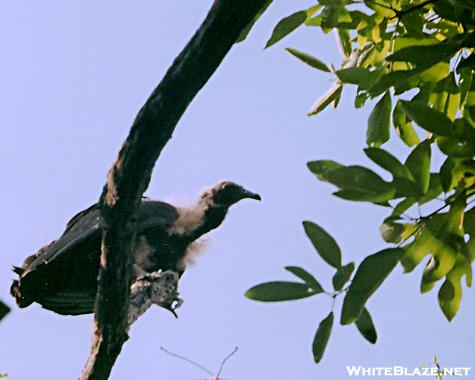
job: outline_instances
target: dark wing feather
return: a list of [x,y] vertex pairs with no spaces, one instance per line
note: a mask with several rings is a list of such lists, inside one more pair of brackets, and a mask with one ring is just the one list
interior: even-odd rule
[[147,229],[152,228],[159,228],[165,230],[167,230],[178,217],[178,213],[177,209],[169,204],[163,202],[157,201],[143,200],[140,207],[138,221],[137,232],[141,232]]
[[[12,292],[20,306],[27,306],[33,302],[37,302],[46,308],[62,314],[82,314],[92,312],[97,284],[97,274],[99,266],[100,242],[103,224],[99,208],[96,204],[74,216],[68,223],[64,232],[60,238],[25,260],[19,282],[15,281],[12,287]],[[166,231],[178,217],[178,212],[174,207],[166,203],[155,201],[143,200],[139,212],[137,228],[137,233],[152,228]]]
[[59,239],[40,249],[39,252],[25,260],[23,277],[30,272],[35,270],[43,265],[50,263],[59,258],[61,255],[66,254],[75,246],[86,240],[96,239],[101,236],[103,222],[100,214],[100,210],[97,204],[96,204],[82,211],[74,216],[68,223],[64,232]]

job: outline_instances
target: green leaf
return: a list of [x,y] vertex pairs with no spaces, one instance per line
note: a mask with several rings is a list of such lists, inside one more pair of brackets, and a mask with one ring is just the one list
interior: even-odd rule
[[312,67],[322,71],[329,72],[330,72],[330,70],[323,62],[316,58],[306,53],[304,53],[295,49],[291,48],[286,48],[285,50],[287,51],[297,58],[301,61]]
[[1,320],[10,312],[10,308],[4,303],[0,299],[0,320]]
[[458,251],[463,243],[463,235],[461,227],[464,206],[463,199],[459,198],[451,207],[449,212],[433,215],[425,223],[425,227],[420,234],[415,238],[413,242],[404,248],[405,252],[401,260],[405,272],[410,272],[420,263],[425,256],[432,254],[432,258],[430,265],[426,266],[423,275],[423,284],[429,284],[439,280],[445,276],[453,267],[456,261]]
[[317,330],[314,338],[312,347],[314,359],[316,363],[320,362],[322,358],[329,340],[331,333],[333,325],[334,317],[333,312],[330,312],[328,316],[323,320],[320,323]]
[[470,56],[464,59],[461,59],[458,65],[457,66],[457,70],[456,68],[457,73],[459,73],[464,69],[470,68],[474,68],[475,66],[475,55],[473,52]]
[[314,289],[309,288],[308,284],[294,282],[276,281],[263,283],[251,288],[245,292],[245,296],[253,300],[264,302],[272,302],[294,300],[300,299],[312,296],[319,293],[319,292]]
[[415,45],[406,47],[399,50],[386,58],[390,62],[394,62],[401,61],[413,63],[417,66],[430,67],[451,57],[461,48],[461,41],[453,41],[442,42],[434,45],[425,46],[423,45]]
[[406,145],[411,146],[419,144],[420,140],[417,134],[412,126],[412,122],[407,119],[406,115],[402,109],[400,101],[398,101],[394,109],[393,114],[393,124],[395,128],[398,135],[401,139]]
[[337,82],[333,87],[328,90],[325,94],[320,97],[307,113],[308,116],[312,116],[316,115],[325,109],[329,105],[338,101],[341,95],[342,90],[343,86]]
[[343,167],[328,171],[324,174],[327,181],[342,189],[334,194],[344,199],[359,201],[366,201],[376,203],[384,202],[394,198],[396,191],[394,185],[385,181],[378,175],[369,169],[364,167],[355,165],[356,166]]
[[337,25],[339,16],[339,9],[338,9],[334,7],[328,6],[323,9],[323,10],[321,14],[321,27],[323,32],[325,33],[329,31],[324,29],[329,29],[333,28]]
[[447,319],[450,321],[453,319],[459,309],[462,296],[462,292],[461,279],[465,272],[465,259],[461,259],[457,264],[447,275],[446,279],[443,284],[439,290],[438,297],[440,307]]
[[475,142],[462,139],[454,137],[445,137],[441,136],[436,139],[439,149],[445,154],[451,157],[460,158],[472,158],[475,154]]
[[279,21],[275,28],[273,30],[272,34],[270,38],[266,43],[265,48],[267,48],[279,41],[297,28],[304,23],[307,18],[307,12],[303,11],[299,11]]
[[440,136],[451,136],[453,129],[451,120],[443,113],[431,108],[422,102],[414,101],[400,101],[403,111],[422,128],[430,132]]
[[446,79],[446,91],[448,95],[445,105],[443,110],[450,120],[454,120],[459,108],[461,97],[460,91],[458,87],[456,82],[454,73],[452,72]]
[[391,215],[393,217],[397,217],[404,213],[406,211],[415,204],[415,200],[413,197],[410,197],[406,198],[401,201],[395,206]]
[[341,290],[343,287],[349,280],[354,270],[355,266],[354,262],[350,262],[350,263],[338,269],[332,279],[334,290],[337,291]]
[[387,189],[388,185],[379,175],[369,169],[368,168],[356,165],[351,165],[353,166],[342,167],[326,172],[326,177],[329,182],[340,188],[361,189],[374,189],[383,190]]
[[412,176],[408,169],[395,157],[388,152],[382,149],[378,148],[367,148],[363,150],[367,156],[374,162],[381,167],[392,173],[394,177],[401,177],[405,178],[412,179]]
[[439,196],[442,192],[443,191],[439,176],[437,173],[431,173],[430,176],[430,181],[428,190],[425,195],[421,197],[418,202],[420,206],[434,199]]
[[339,27],[336,31],[337,41],[339,49],[341,53],[344,57],[348,58],[351,56],[352,50],[351,36],[349,31],[345,29],[341,29]]
[[355,323],[358,330],[366,340],[373,344],[375,344],[377,340],[377,333],[373,322],[370,314],[366,308],[363,308],[363,310],[358,318]]
[[312,222],[308,221],[304,221],[303,224],[305,232],[320,256],[323,260],[333,267],[337,269],[341,268],[341,252],[339,247],[333,237],[329,234],[322,228],[316,224]]
[[454,170],[457,164],[455,160],[449,157],[448,156],[442,165],[439,172],[440,179],[444,192],[448,192],[457,184],[459,179],[454,180]]
[[376,253],[365,258],[358,268],[347,293],[344,299],[341,317],[341,324],[344,325],[355,322],[361,314],[367,301],[370,297],[384,281],[398,263],[402,255],[403,251],[398,248],[389,248]]
[[401,85],[406,84],[413,79],[422,72],[422,69],[416,69],[418,68],[410,70],[395,70],[385,74],[380,77],[378,81],[374,82],[369,89],[369,91],[372,97],[376,97],[385,92],[390,88],[397,85]]
[[315,278],[315,277],[308,272],[304,269],[300,267],[292,266],[286,266],[285,269],[296,276],[304,281],[308,286],[310,288],[319,293],[324,291],[324,290],[320,284]]
[[316,161],[312,161],[307,163],[307,166],[311,172],[315,174],[319,180],[324,181],[328,181],[326,175],[327,172],[335,169],[343,167],[343,165],[342,165],[337,162],[330,160],[318,160]]
[[420,144],[411,152],[406,161],[405,165],[411,173],[417,185],[420,192],[424,194],[428,191],[430,183],[430,172],[431,152],[430,141],[426,140]]
[[366,92],[361,92],[357,94],[355,98],[354,103],[355,108],[360,108],[364,106],[369,97],[369,94]]
[[390,116],[392,108],[390,92],[386,92],[384,96],[380,99],[369,116],[367,133],[366,138],[367,144],[370,146],[374,146],[378,147],[388,141],[390,136]]
[[408,245],[404,247],[404,254],[401,259],[401,263],[406,273],[411,272],[431,251],[435,251],[437,247],[437,241],[434,237],[432,233],[428,228],[424,228],[420,235],[416,236],[413,242]]
[[376,204],[383,204],[388,201],[394,199],[396,196],[396,192],[394,187],[390,186],[384,190],[376,191],[370,188],[364,189],[356,189],[348,188],[342,189],[333,193],[333,195],[343,199],[351,201],[366,202],[370,202]]
[[389,220],[387,220],[381,225],[380,230],[381,234],[384,240],[389,243],[394,243],[396,244],[407,239],[417,230],[418,226],[411,224],[402,224],[393,222]]
[[361,67],[350,67],[335,71],[335,73],[340,80],[344,83],[354,84],[358,84],[371,74],[370,73],[369,70]]

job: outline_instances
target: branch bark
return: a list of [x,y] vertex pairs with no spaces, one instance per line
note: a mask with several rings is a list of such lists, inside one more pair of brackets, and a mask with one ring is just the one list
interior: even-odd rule
[[171,137],[177,123],[192,100],[212,75],[243,30],[251,22],[268,0],[216,0],[203,23],[187,45],[175,60],[166,74],[139,112],[113,166],[109,172],[108,179],[101,196],[100,203],[105,226],[102,239],[101,267],[98,280],[98,289],[95,307],[94,328],[94,336],[90,354],[79,380],[104,380],[108,378],[115,362],[127,338],[127,320],[132,272],[132,250],[134,246],[136,218],[142,195],[148,186],[154,165],[165,145]]

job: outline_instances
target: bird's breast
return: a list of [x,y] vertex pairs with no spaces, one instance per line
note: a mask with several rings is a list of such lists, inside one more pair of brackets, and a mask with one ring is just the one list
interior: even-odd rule
[[184,270],[182,264],[183,258],[186,254],[189,242],[179,237],[160,231],[149,230],[137,236],[137,243],[134,254],[135,265],[140,269],[149,273],[160,270],[171,270],[181,272]]

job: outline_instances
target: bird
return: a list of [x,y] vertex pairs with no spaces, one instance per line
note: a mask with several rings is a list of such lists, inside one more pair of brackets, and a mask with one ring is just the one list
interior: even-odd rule
[[[12,283],[10,291],[20,308],[24,308],[36,302],[46,309],[62,315],[77,315],[93,313],[97,287],[97,281],[100,265],[100,251],[102,232],[104,223],[101,216],[100,205],[97,203],[75,215],[68,223],[65,230],[60,237],[25,259],[21,267],[13,267],[13,271],[19,276]],[[159,271],[174,271],[181,277],[192,254],[193,243],[202,236],[220,226],[227,214],[229,207],[243,199],[261,200],[260,195],[247,190],[234,182],[222,181],[204,192],[194,206],[187,208],[179,208],[164,202],[143,198],[139,208],[136,229],[136,244],[133,253],[135,278],[147,273]]]

